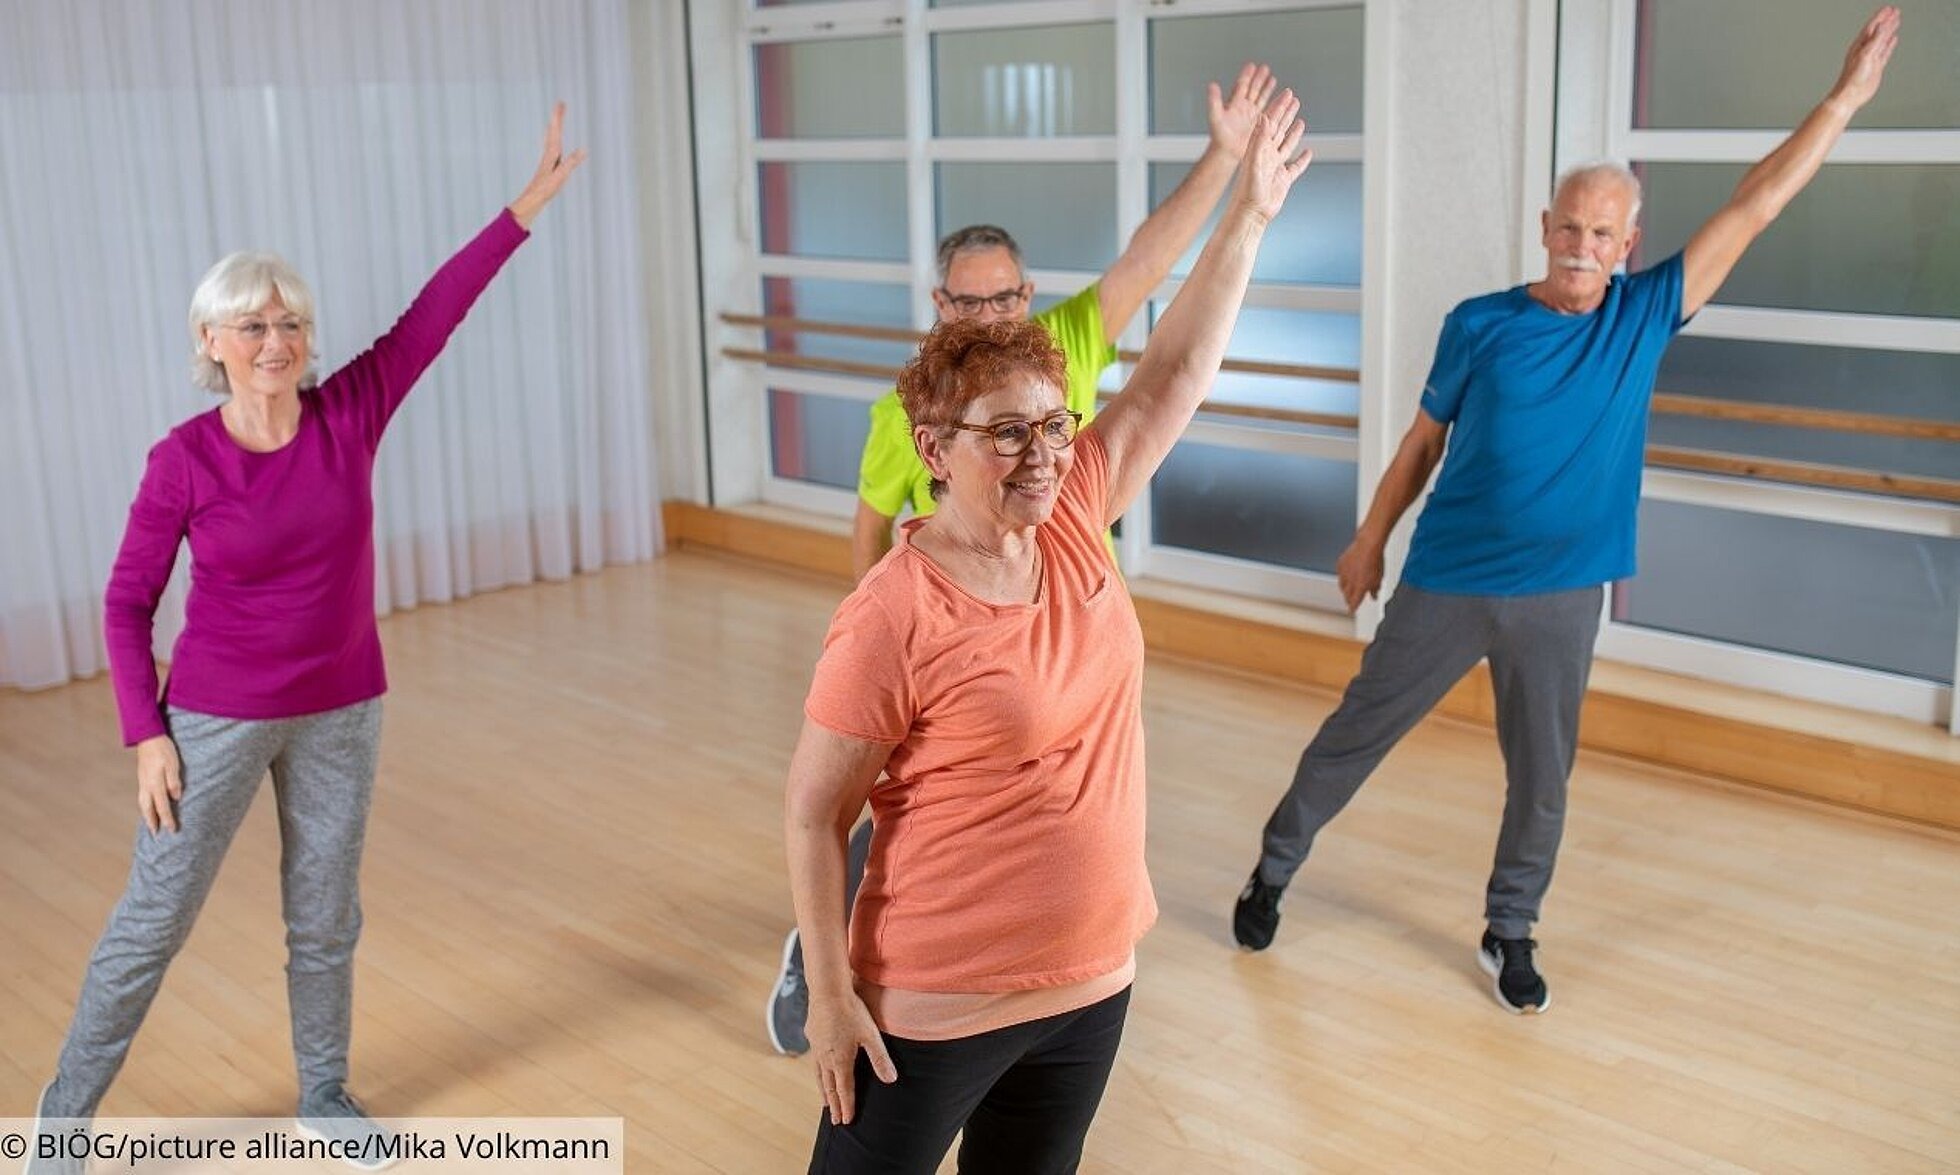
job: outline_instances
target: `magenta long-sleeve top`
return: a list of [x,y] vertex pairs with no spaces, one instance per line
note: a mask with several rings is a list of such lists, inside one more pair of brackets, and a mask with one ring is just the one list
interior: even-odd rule
[[152,648],[154,613],[184,539],[192,552],[185,626],[175,644],[163,697],[183,709],[233,718],[272,719],[322,712],[381,695],[387,686],[375,617],[372,470],[382,432],[414,382],[432,362],[487,284],[528,235],[507,209],[437,271],[397,322],[372,346],[301,397],[300,427],[292,441],[274,452],[250,452],[231,439],[216,408],[182,423],[152,448],[105,594],[105,637],[125,745],[165,733]]

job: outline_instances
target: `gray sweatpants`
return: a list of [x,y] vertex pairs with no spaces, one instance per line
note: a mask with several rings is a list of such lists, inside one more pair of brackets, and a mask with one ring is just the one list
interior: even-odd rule
[[1489,658],[1496,705],[1496,731],[1507,769],[1507,796],[1485,903],[1490,931],[1508,939],[1528,936],[1550,882],[1563,829],[1567,784],[1576,752],[1578,724],[1602,602],[1603,587],[1510,597],[1441,594],[1401,584],[1387,604],[1382,622],[1342,700],[1300,758],[1291,786],[1266,823],[1258,874],[1267,885],[1285,886],[1305,860],[1315,836],[1349,801],[1385,755],[1479,659]]
[[269,769],[275,787],[282,842],[281,881],[288,950],[288,991],[301,1098],[321,1085],[345,1083],[351,1026],[352,960],[361,925],[358,874],[376,765],[382,711],[379,698],[317,714],[278,720],[240,720],[168,708],[167,726],[181,758],[183,794],[177,805],[178,832],[151,833],[139,825],[129,880],[90,961],[44,1112],[48,1117],[90,1118],[120,1068],[172,960],[189,935],[235,833]]

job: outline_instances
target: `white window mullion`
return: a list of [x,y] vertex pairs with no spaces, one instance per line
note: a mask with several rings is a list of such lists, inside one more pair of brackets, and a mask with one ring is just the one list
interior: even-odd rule
[[[1210,142],[1207,135],[1153,135],[1141,147],[1148,162],[1196,162]],[[1308,144],[1313,148],[1315,163],[1359,163],[1363,159],[1365,134],[1319,134],[1309,128]]]
[[1604,112],[1606,120],[1601,137],[1606,157],[1621,160],[1632,158],[1628,143],[1633,122],[1636,60],[1635,0],[1610,0],[1609,47],[1607,76],[1608,88]]
[[1951,724],[1952,689],[1923,680],[1806,657],[1610,620],[1599,633],[1595,651],[1600,657],[1694,677],[1834,705],[1855,704],[1859,709],[1892,715],[1932,726]]
[[895,161],[905,159],[907,154],[905,141],[900,139],[764,139],[750,141],[750,154],[755,162],[807,162]]
[[1119,160],[1118,140],[1111,136],[1075,136],[1047,138],[1031,137],[975,137],[931,139],[926,150],[928,158],[935,162],[1110,162]]
[[[1356,402],[1358,419],[1354,445],[1357,529],[1365,515],[1395,449],[1395,390],[1387,382],[1391,350],[1391,298],[1388,291],[1393,249],[1390,189],[1393,153],[1389,147],[1394,118],[1393,14],[1391,6],[1378,0],[1364,10],[1364,152],[1367,157],[1362,170],[1363,238],[1361,289],[1339,291],[1361,315],[1360,383]],[[1381,617],[1381,599],[1364,600],[1355,617],[1356,634],[1370,640]],[[1386,583],[1400,576],[1401,549],[1399,542],[1387,552]]]
[[1113,18],[1118,8],[1118,0],[1022,0],[973,6],[930,10],[924,17],[929,32],[990,31],[1018,27],[1034,27],[1107,21]]
[[1878,315],[1717,305],[1708,305],[1684,329],[1682,333],[1708,337],[1812,345],[1960,354],[1960,320],[1924,317]]
[[[1150,68],[1145,0],[1122,0],[1115,14],[1115,38],[1117,217],[1119,248],[1124,248],[1150,213],[1149,116]],[[1150,561],[1147,551],[1153,526],[1150,491],[1146,487],[1129,508],[1119,545],[1119,562],[1139,572]],[[1140,350],[1146,345],[1150,327],[1150,307],[1147,298],[1118,340],[1123,349]],[[1126,384],[1131,371],[1126,366],[1121,376]]]
[[870,261],[775,254],[757,254],[754,263],[755,270],[760,276],[821,279],[902,284],[910,280],[913,271],[907,262],[887,261]]
[[[1753,164],[1776,149],[1791,134],[1787,129],[1749,130],[1634,129],[1628,126],[1621,137],[1623,156],[1645,162],[1724,162]],[[1834,145],[1826,163],[1847,164],[1951,163],[1960,156],[1960,130],[1849,130]],[[1792,111],[1793,124],[1808,111]]]
[[832,39],[888,35],[902,23],[909,0],[840,0],[840,2],[811,7],[787,6],[753,9],[745,17],[746,44],[752,44],[796,40]]
[[776,476],[772,472],[764,481],[761,498],[766,503],[816,514],[847,518],[854,515],[856,499],[854,492],[820,484]]
[[927,330],[936,319],[930,294],[937,284],[936,261],[937,240],[934,166],[929,156],[934,105],[930,35],[927,29],[927,0],[909,0],[903,38],[908,226],[908,239],[911,258],[909,273],[915,326]]
[[764,365],[767,389],[861,401],[868,404],[892,389],[889,383],[865,378],[793,368],[781,368]]
[[1649,467],[1643,473],[1642,498],[1876,530],[1941,538],[1960,538],[1960,507],[1938,502],[1888,497],[1785,483]]

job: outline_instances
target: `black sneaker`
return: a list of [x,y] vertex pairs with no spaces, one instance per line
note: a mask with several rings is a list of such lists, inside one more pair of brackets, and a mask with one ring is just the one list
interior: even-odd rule
[[1546,984],[1533,964],[1533,952],[1538,944],[1531,938],[1502,939],[1486,929],[1480,944],[1478,958],[1481,968],[1493,978],[1493,994],[1500,1006],[1515,1014],[1540,1013],[1548,1010],[1550,1002]]
[[1280,919],[1278,907],[1284,888],[1264,884],[1256,867],[1236,902],[1233,918],[1233,935],[1241,947],[1255,951],[1266,949],[1273,941]]
[[779,975],[765,1011],[765,1022],[772,1046],[783,1055],[798,1056],[808,1052],[809,1044],[805,1030],[808,1013],[809,994],[804,978],[798,930],[792,928],[785,939]]

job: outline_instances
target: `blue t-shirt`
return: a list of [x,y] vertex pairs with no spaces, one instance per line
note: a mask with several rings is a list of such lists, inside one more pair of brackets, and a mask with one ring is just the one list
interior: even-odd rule
[[1682,258],[1679,253],[1640,274],[1612,277],[1602,305],[1586,315],[1562,315],[1533,300],[1524,286],[1464,301],[1447,316],[1420,406],[1431,418],[1451,428],[1438,483],[1419,518],[1403,580],[1419,588],[1443,593],[1510,596],[1588,587],[1631,576],[1635,567],[1635,531],[1650,399],[1662,353],[1681,324]]

